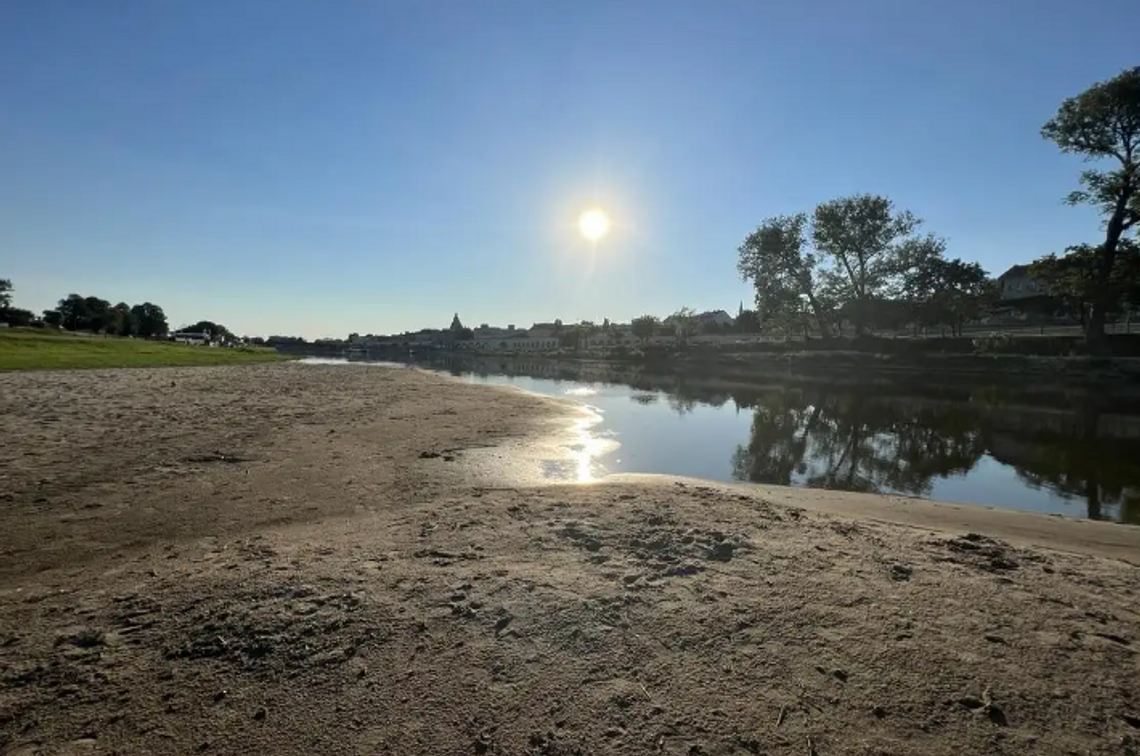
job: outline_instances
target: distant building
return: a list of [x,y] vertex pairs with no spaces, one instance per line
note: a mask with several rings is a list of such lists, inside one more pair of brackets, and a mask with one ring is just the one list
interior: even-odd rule
[[1046,297],[1048,296],[1048,288],[1034,280],[1029,274],[1029,265],[1014,265],[996,279],[999,285],[1000,297],[1002,303]]
[[709,326],[713,326],[723,328],[734,326],[735,319],[724,310],[715,310],[701,313],[696,316],[699,330]]
[[[713,331],[733,326],[736,320],[724,310],[713,310],[699,313],[692,316],[696,332]],[[677,315],[670,315],[662,321],[663,326],[677,327]]]
[[459,342],[455,345],[461,350],[518,352],[553,351],[559,349],[559,342],[552,323],[549,329],[538,327],[547,324],[536,324],[535,328],[528,330],[516,329],[512,323],[505,328],[492,327],[483,323],[479,328],[474,329],[472,340]]
[[179,343],[191,345],[209,345],[211,342],[211,335],[207,332],[191,332],[179,331],[170,335],[170,340]]

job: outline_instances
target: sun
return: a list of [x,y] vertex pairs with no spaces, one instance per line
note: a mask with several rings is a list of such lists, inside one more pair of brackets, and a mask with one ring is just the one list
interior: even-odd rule
[[597,242],[608,233],[610,226],[610,221],[606,214],[600,209],[595,208],[582,213],[578,220],[578,228],[583,237],[592,242]]

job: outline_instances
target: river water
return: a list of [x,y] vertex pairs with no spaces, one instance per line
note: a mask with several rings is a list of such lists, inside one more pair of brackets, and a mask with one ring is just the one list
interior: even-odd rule
[[552,468],[551,477],[593,479],[613,473],[663,473],[711,479],[895,494],[995,507],[1140,524],[1140,405],[1100,399],[1094,393],[1044,396],[983,385],[931,386],[929,379],[865,384],[762,378],[747,381],[648,373],[636,369],[552,363],[470,359],[417,365],[477,383],[514,386],[530,392],[573,400],[588,406],[598,418],[583,434],[580,464]]

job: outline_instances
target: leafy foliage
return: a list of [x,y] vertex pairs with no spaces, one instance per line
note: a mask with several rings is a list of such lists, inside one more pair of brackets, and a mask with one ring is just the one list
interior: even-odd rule
[[821,289],[818,260],[814,251],[808,248],[806,239],[807,215],[801,214],[775,216],[764,220],[744,241],[738,250],[738,272],[743,280],[754,285],[757,317],[762,324],[795,332],[806,327],[812,318],[821,334],[830,334],[832,316],[830,303],[825,301]]
[[667,319],[674,329],[678,342],[683,344],[697,332],[698,323],[695,310],[690,307],[682,307]]
[[133,334],[135,329],[130,310],[130,306],[124,302],[120,302],[109,309],[107,315],[107,324],[106,329],[108,333],[112,333],[121,336],[129,336]]
[[[1042,136],[1056,143],[1062,152],[1080,155],[1087,161],[1107,163],[1111,168],[1084,170],[1080,177],[1081,188],[1071,193],[1067,200],[1073,204],[1091,204],[1099,209],[1105,220],[1105,238],[1103,243],[1084,251],[1094,265],[1089,275],[1085,276],[1087,286],[1084,290],[1090,305],[1090,316],[1086,322],[1086,339],[1096,348],[1103,348],[1105,318],[1114,305],[1115,292],[1112,282],[1116,258],[1124,235],[1140,221],[1140,66],[1123,71],[1112,79],[1095,84],[1080,94],[1064,101],[1056,114],[1042,128]],[[1041,272],[1049,273],[1047,265]]]
[[0,322],[6,322],[9,326],[16,327],[26,327],[32,325],[35,320],[35,314],[29,310],[18,308],[8,307],[0,311]]
[[76,293],[72,293],[58,302],[57,311],[61,314],[63,327],[68,330],[76,331],[80,330],[98,332],[104,329],[107,319],[107,312],[111,306],[109,302],[92,296],[86,297]]
[[1029,273],[1032,278],[1046,286],[1051,296],[1083,322],[1090,306],[1096,301],[1098,294],[1102,296],[1101,302],[1107,314],[1115,314],[1127,309],[1140,308],[1140,246],[1128,239],[1122,239],[1118,246],[1105,290],[1101,290],[1099,280],[1100,251],[1098,247],[1086,244],[1071,246],[1061,256],[1049,254],[1031,263]]
[[168,331],[167,318],[160,306],[147,302],[132,307],[130,312],[133,319],[136,334],[145,338],[165,335]]
[[631,332],[633,336],[643,342],[646,342],[654,336],[660,326],[660,321],[656,316],[650,315],[645,315],[631,320]]
[[812,237],[816,251],[831,263],[823,271],[824,284],[835,301],[850,304],[848,311],[859,335],[864,331],[872,301],[889,297],[894,292],[898,276],[903,271],[904,261],[917,245],[940,245],[940,241],[933,238],[917,239],[911,236],[921,223],[910,211],[895,211],[892,201],[883,196],[865,194],[831,200],[815,207]]
[[186,327],[182,330],[192,333],[208,333],[214,339],[218,339],[226,341],[237,340],[232,332],[223,325],[210,321],[202,320]]
[[956,258],[948,260],[942,256],[940,246],[931,248],[909,260],[902,278],[902,291],[915,323],[926,325],[949,325],[960,335],[964,322],[981,317],[996,301],[997,291],[987,272],[977,263],[968,263]]
[[760,322],[755,310],[742,309],[735,320],[735,327],[738,332],[747,334],[752,333],[758,333],[760,330]]
[[12,293],[14,289],[13,285],[10,279],[0,279],[0,311],[7,310],[11,305],[12,297]]
[[865,194],[842,198],[819,204],[810,218],[804,213],[767,218],[744,242],[738,250],[738,273],[754,285],[758,320],[765,326],[780,328],[790,334],[814,325],[824,338],[834,334],[835,325],[843,318],[852,322],[858,335],[869,326],[898,327],[911,315],[895,301],[901,296],[922,304],[928,317],[935,311],[926,305],[949,280],[959,296],[941,296],[943,317],[962,318],[972,311],[966,305],[979,287],[972,275],[985,272],[956,260],[954,267],[942,259],[946,243],[934,235],[917,236],[920,221],[909,211],[896,211],[892,202],[883,196]]

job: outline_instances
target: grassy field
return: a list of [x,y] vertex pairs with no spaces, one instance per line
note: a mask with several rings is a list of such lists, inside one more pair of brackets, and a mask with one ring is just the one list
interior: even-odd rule
[[42,329],[0,329],[0,370],[23,370],[216,365],[275,361],[287,358],[268,348],[229,348],[180,345],[169,342],[72,333]]

